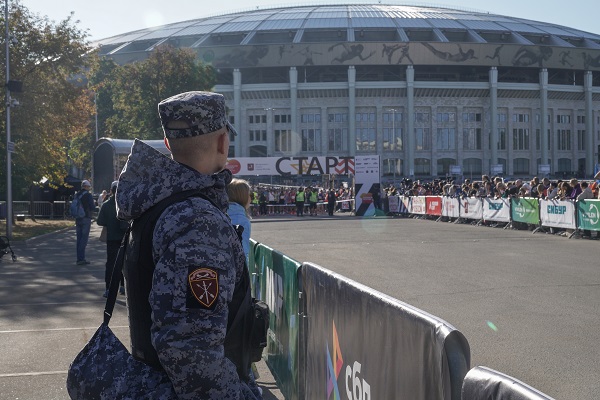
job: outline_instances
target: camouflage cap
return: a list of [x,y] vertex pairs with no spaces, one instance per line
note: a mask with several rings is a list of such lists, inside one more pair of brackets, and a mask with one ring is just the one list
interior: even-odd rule
[[[237,133],[227,118],[224,95],[217,93],[198,91],[192,91],[179,94],[166,99],[160,102],[158,106],[159,115],[166,139],[173,139],[196,136],[206,134],[217,131],[225,126],[236,136]],[[187,123],[188,128],[178,129],[168,128],[170,121],[182,121]]]

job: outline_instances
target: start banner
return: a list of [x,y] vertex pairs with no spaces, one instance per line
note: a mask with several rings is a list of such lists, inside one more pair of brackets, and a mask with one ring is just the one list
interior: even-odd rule
[[482,202],[480,198],[464,198],[460,200],[461,209],[460,210],[460,216],[461,218],[481,220],[483,217],[483,209]]
[[245,157],[228,159],[226,167],[235,175],[253,175],[257,176],[272,175],[288,176],[293,175],[321,175],[325,174],[340,175],[355,174],[355,158],[348,156],[299,157]]
[[483,220],[488,221],[502,222],[509,223],[510,221],[510,204],[508,199],[499,199],[483,198]]
[[540,202],[540,218],[542,226],[554,227],[568,229],[576,229],[575,210],[575,204],[573,200],[546,200],[542,199]]
[[586,230],[600,231],[600,200],[583,200],[577,202],[577,210],[578,228]]
[[442,214],[442,198],[439,196],[426,196],[426,205],[427,209],[426,211],[427,215],[441,216]]

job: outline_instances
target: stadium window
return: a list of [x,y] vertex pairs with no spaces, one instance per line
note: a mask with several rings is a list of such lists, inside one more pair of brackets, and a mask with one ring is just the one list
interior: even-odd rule
[[344,128],[342,129],[337,128],[333,129],[328,129],[328,151],[340,151],[344,150],[343,141],[343,137],[347,136],[348,130]]
[[506,150],[507,137],[505,128],[499,128],[498,131],[498,140],[497,149],[500,150]]
[[415,128],[416,148],[416,150],[430,150],[430,133],[428,128]]
[[389,150],[390,151],[399,151],[403,149],[402,128],[397,127],[391,128],[383,128],[383,150],[385,151]]
[[442,150],[451,150],[455,149],[455,128],[438,128],[437,133],[437,149]]
[[302,129],[302,151],[311,152],[320,151],[321,133],[321,129]]
[[560,124],[570,124],[571,122],[571,120],[570,115],[560,114],[558,115],[557,116],[557,120],[556,122]]
[[520,129],[513,129],[513,150],[529,150],[529,129],[518,128]]
[[558,137],[558,150],[568,151],[571,150],[571,130],[560,129],[557,131]]
[[481,150],[481,128],[464,128],[463,131],[463,146],[464,150]]
[[275,138],[275,151],[284,152],[288,152],[292,150],[292,136],[290,130],[274,130]]
[[579,115],[577,117],[577,123],[580,124],[585,124],[585,116]]
[[497,121],[500,122],[505,123],[507,120],[507,114],[502,113],[498,113],[500,114],[497,114]]
[[584,130],[578,130],[577,133],[578,146],[578,150],[581,151],[585,150],[585,141],[586,131]]

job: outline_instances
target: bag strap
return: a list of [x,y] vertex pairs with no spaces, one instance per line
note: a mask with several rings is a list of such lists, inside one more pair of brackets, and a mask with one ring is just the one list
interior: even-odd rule
[[104,311],[104,324],[108,325],[112,315],[116,301],[120,282],[120,276],[119,272],[122,271],[131,230],[131,224],[130,224],[122,240],[115,263],[112,268],[111,277],[108,294]]

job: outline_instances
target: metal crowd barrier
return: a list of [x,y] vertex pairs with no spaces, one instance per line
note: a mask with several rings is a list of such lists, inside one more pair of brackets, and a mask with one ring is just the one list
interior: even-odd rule
[[498,199],[469,197],[461,198],[438,196],[391,196],[389,200],[389,209],[391,214],[412,216],[416,218],[435,218],[439,221],[444,217],[455,222],[470,221],[477,226],[486,223],[504,224],[504,228],[513,227],[520,223],[535,227],[533,233],[547,229],[569,229],[570,237],[582,231],[591,231],[600,232],[600,200],[591,199],[578,201],[570,200],[549,200],[534,198],[502,198]]
[[[67,202],[63,201],[47,202],[49,201],[35,201],[31,202],[27,201],[13,201],[13,214],[16,216],[22,215],[26,217],[57,219],[65,219],[70,217]],[[0,217],[4,219],[6,216],[6,202],[0,202]]]

